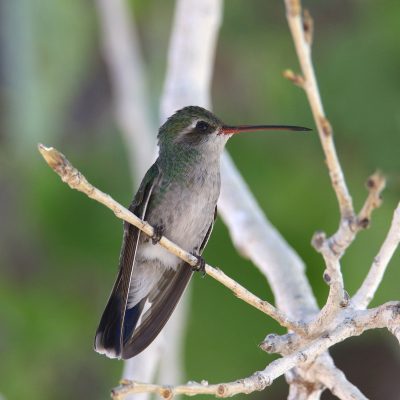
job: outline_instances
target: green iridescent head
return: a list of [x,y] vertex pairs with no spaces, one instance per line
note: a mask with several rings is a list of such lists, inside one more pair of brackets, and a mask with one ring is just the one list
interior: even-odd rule
[[221,152],[227,140],[234,134],[247,131],[282,130],[307,131],[311,129],[296,126],[280,125],[246,125],[230,126],[226,125],[211,112],[199,106],[187,106],[178,111],[174,114],[160,127],[158,135],[158,140],[160,151],[179,148],[205,150],[217,149]]
[[203,144],[213,137],[218,134],[223,124],[218,118],[209,111],[199,106],[188,106],[179,110],[174,114],[160,127],[158,135],[159,145],[161,150],[164,146],[170,146],[171,144],[193,146],[197,146]]

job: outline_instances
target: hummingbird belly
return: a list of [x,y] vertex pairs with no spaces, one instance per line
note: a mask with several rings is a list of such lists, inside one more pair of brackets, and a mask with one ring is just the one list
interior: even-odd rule
[[[153,225],[163,226],[164,230],[163,235],[174,242],[188,252],[197,252],[203,242],[209,228],[213,221],[215,208],[218,199],[220,186],[219,174],[202,174],[197,178],[193,178],[187,177],[185,184],[172,183],[163,194],[160,202],[145,216],[148,222]],[[142,237],[137,256],[141,259],[146,260],[158,261],[162,267],[175,269],[181,260],[159,245],[153,245],[150,239]]]

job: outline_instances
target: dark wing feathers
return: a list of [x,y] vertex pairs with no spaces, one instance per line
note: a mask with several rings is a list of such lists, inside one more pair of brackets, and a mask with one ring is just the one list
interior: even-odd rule
[[[148,296],[143,299],[131,309],[126,309],[131,277],[134,267],[135,256],[140,236],[140,232],[136,227],[124,222],[124,235],[119,264],[120,268],[115,284],[96,333],[95,346],[96,351],[118,358],[128,359],[140,353],[155,339],[170,317],[185,289],[193,273],[191,267],[182,261],[175,270],[169,269],[164,272],[160,281],[150,292]],[[160,171],[155,163],[147,173],[129,209],[139,217],[145,220],[146,210],[154,187],[159,177]],[[216,207],[214,218],[200,247],[199,254],[203,252],[211,233],[217,212]],[[143,313],[139,326],[137,326],[146,302],[152,303],[149,309]]]
[[123,359],[128,359],[138,354],[146,348],[158,335],[170,317],[185,289],[193,273],[191,267],[183,263],[177,266],[177,270],[168,270],[163,274],[162,281],[166,283],[163,289],[159,288],[155,289],[149,293],[147,301],[151,301],[151,307],[143,314],[141,322],[134,332],[132,337],[123,345],[122,356]]
[[[123,338],[121,333],[124,322],[125,312],[131,276],[140,234],[140,230],[128,223],[124,222],[124,233],[122,246],[119,263],[119,272],[111,294],[101,319],[95,338],[95,350],[101,353],[105,353],[110,356],[116,357],[120,357]],[[134,199],[129,208],[134,214],[143,219],[155,184],[159,176],[159,169],[157,165],[153,164],[146,174]],[[139,304],[133,308],[130,317],[137,321],[142,311]],[[136,310],[136,316],[132,315]]]
[[[186,263],[183,262],[178,265],[176,270],[166,270],[163,275],[160,281],[161,285],[156,285],[154,289],[148,294],[147,301],[151,302],[151,307],[144,313],[140,324],[134,332],[132,337],[128,341],[124,343],[122,354],[122,359],[128,359],[138,354],[142,351],[154,340],[165,325],[174,310],[188,283],[193,274],[192,267]],[[199,254],[201,255],[210,237],[217,214],[217,206],[214,213],[214,218],[199,249]]]

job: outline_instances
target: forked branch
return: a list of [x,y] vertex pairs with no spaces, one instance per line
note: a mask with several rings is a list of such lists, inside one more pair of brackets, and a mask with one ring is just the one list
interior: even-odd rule
[[[351,316],[343,319],[339,325],[328,334],[322,336],[306,344],[290,354],[272,362],[263,371],[258,371],[246,378],[227,383],[209,384],[206,380],[200,383],[189,382],[185,385],[173,386],[157,385],[138,382],[123,381],[120,386],[113,390],[112,395],[114,399],[124,399],[128,394],[149,392],[157,394],[164,398],[169,399],[179,394],[193,395],[202,394],[210,394],[219,397],[228,397],[242,393],[247,394],[264,389],[272,384],[274,380],[296,366],[312,365],[316,358],[335,344],[340,342],[351,336],[357,336],[370,329],[387,328],[393,333],[400,343],[400,302],[390,302],[374,309],[354,312]],[[331,383],[334,384],[336,378],[341,377],[337,381],[342,393],[351,394],[353,399],[364,400],[365,396],[345,379],[344,374],[339,374],[333,365],[328,366],[324,365],[326,375],[319,377],[327,380],[332,370],[336,373]]]
[[344,287],[344,283],[339,260],[345,251],[355,238],[357,232],[369,226],[372,211],[381,204],[381,193],[385,186],[385,180],[381,174],[376,173],[368,179],[367,186],[369,193],[364,205],[358,215],[355,214],[352,201],[336,151],[333,136],[333,130],[324,110],[311,57],[311,51],[313,36],[313,21],[309,12],[305,10],[303,14],[300,0],[285,0],[287,18],[303,75],[294,74],[291,70],[284,71],[284,76],[297,85],[303,88],[308,98],[318,131],[332,185],[337,197],[341,216],[341,220],[337,232],[328,239],[322,231],[315,234],[312,243],[316,250],[322,254],[327,267],[323,277],[330,287],[328,298],[325,305],[310,326],[310,331],[317,333],[334,319],[341,308],[348,305],[349,299]]

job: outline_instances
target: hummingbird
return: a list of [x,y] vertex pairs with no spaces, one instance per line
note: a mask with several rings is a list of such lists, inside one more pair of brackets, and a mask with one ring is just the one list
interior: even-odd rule
[[[142,352],[157,336],[169,319],[193,274],[197,270],[204,272],[205,263],[201,255],[209,239],[217,213],[217,202],[220,191],[220,157],[227,142],[231,136],[240,132],[274,130],[308,131],[308,128],[284,125],[246,125],[232,126],[226,125],[211,112],[198,106],[187,106],[174,113],[160,128],[158,134],[159,155],[155,162],[146,173],[129,209],[132,213],[154,226],[154,236],[150,238],[133,225],[124,222],[123,242],[120,254],[118,274],[95,336],[94,348],[98,352],[111,358],[128,359]],[[197,267],[191,267],[158,244],[162,236],[165,236],[198,258]]]

